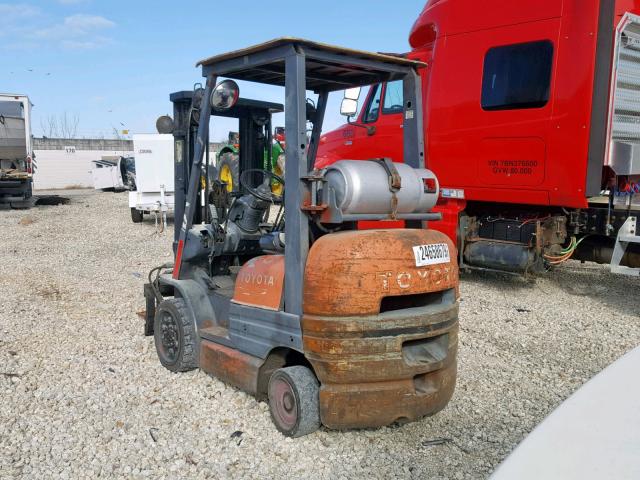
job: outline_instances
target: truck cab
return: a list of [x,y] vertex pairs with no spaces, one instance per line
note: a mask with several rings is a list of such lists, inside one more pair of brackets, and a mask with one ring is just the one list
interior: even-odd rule
[[[444,220],[429,225],[444,232],[463,249],[465,244],[488,235],[490,241],[520,243],[530,249],[535,242],[538,253],[520,263],[528,271],[536,255],[543,260],[537,264],[542,268],[545,256],[560,258],[573,235],[591,237],[582,244],[582,258],[608,262],[611,255],[601,255],[603,244],[610,253],[618,231],[629,217],[636,222],[640,203],[640,93],[640,46],[640,0],[605,0],[597,1],[561,0],[511,1],[429,0],[408,35],[412,51],[405,56],[427,64],[421,70],[424,109],[425,165],[436,173],[442,189],[438,208]],[[371,86],[358,117],[321,138],[317,166],[323,168],[340,158],[367,159],[376,150],[398,162],[402,157],[402,117],[392,108],[402,94],[391,82]],[[522,224],[536,224],[537,219],[554,219],[520,236],[510,235]],[[469,264],[501,270],[504,258],[483,265],[484,260],[469,259]]]

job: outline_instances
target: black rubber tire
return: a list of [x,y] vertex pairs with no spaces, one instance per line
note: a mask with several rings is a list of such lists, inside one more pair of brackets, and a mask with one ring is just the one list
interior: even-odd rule
[[15,210],[24,210],[32,208],[34,206],[34,202],[30,199],[29,199],[21,201],[11,202],[10,207]]
[[[302,366],[293,366],[276,370],[270,377],[268,390],[269,404],[272,420],[278,430],[286,436],[295,438],[310,434],[317,430],[321,426],[319,406],[319,383],[313,372],[309,368]],[[274,391],[275,384],[283,381],[287,383],[295,400],[295,410],[296,416],[294,425],[287,426],[279,419],[277,402],[277,395]]]
[[[179,298],[163,300],[157,308],[154,323],[154,341],[159,360],[164,367],[173,372],[183,372],[192,370],[198,367],[197,358],[197,343],[195,328],[189,314],[185,301]],[[172,320],[175,327],[171,332],[175,338],[172,339],[176,345],[176,351],[174,355],[169,354],[165,343],[163,343],[166,327],[166,322],[170,322]],[[170,320],[163,320],[164,316],[171,316]]]
[[142,211],[137,209],[133,207],[131,207],[131,218],[133,223],[142,223],[144,215]]
[[232,191],[235,192],[239,191],[240,187],[240,179],[239,181],[240,174],[239,159],[239,155],[232,152],[224,152],[219,158],[217,166],[218,180],[222,181],[221,177],[221,173],[224,166],[227,166],[231,172],[232,184]]

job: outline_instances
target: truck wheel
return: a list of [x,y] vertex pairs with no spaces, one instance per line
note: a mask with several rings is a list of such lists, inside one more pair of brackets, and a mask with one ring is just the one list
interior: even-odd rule
[[19,210],[23,210],[31,208],[33,204],[31,200],[25,200],[23,201],[13,202],[12,201],[10,205],[11,209]]
[[143,212],[133,207],[131,209],[131,218],[134,224],[135,223],[139,223],[143,222]]
[[293,437],[299,437],[312,433],[320,427],[319,398],[319,383],[312,371],[303,365],[277,369],[272,375],[269,381],[268,392],[268,399],[272,419],[278,430],[286,436]]
[[228,192],[239,191],[239,156],[231,152],[227,152],[221,155],[218,165],[218,180],[225,183]]
[[195,329],[191,321],[186,304],[183,299],[176,298],[162,301],[157,309],[154,324],[154,339],[157,353],[162,366],[173,372],[182,372],[192,370],[198,367],[196,355],[197,350]]

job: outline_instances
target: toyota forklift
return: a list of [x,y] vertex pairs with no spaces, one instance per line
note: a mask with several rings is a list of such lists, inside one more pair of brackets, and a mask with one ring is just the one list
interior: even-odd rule
[[[174,373],[198,368],[268,403],[274,424],[285,436],[296,437],[312,433],[322,425],[334,429],[378,427],[434,414],[446,406],[454,391],[457,367],[459,280],[455,248],[446,235],[423,227],[441,216],[431,212],[440,194],[437,179],[424,165],[420,70],[422,63],[398,57],[341,48],[295,38],[281,38],[252,47],[211,57],[198,63],[206,82],[204,88],[172,95],[174,118],[165,118],[163,131],[171,131],[175,139],[175,192],[176,200],[174,262],[152,269],[144,289],[147,306],[145,333],[153,336],[160,363]],[[380,157],[366,161],[340,160],[324,170],[313,170],[329,93],[395,79],[404,81],[404,165]],[[247,123],[247,132],[240,135],[240,190],[231,193],[214,175],[202,175],[208,166],[208,125],[218,116],[231,116],[249,100],[241,99],[236,80],[283,86],[285,91],[286,178],[264,169],[264,148],[271,143],[266,123],[256,117]],[[380,229],[357,230],[358,221],[380,221]],[[385,221],[404,221],[406,229],[386,229]],[[310,92],[318,96],[315,104],[306,100]],[[274,181],[284,185],[277,192],[272,188]]]

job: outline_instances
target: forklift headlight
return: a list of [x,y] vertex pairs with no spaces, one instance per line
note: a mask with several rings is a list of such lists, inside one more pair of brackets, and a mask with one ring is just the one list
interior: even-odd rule
[[224,80],[215,87],[211,95],[210,102],[212,108],[216,110],[226,110],[232,108],[236,103],[239,98],[239,88],[236,82],[232,80]]

